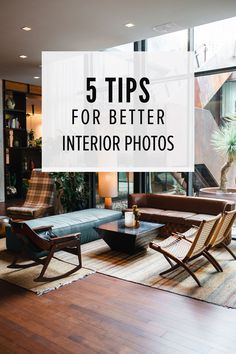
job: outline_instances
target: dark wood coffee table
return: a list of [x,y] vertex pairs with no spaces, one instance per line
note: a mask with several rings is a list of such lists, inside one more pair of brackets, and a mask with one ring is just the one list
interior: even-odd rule
[[159,229],[165,225],[163,224],[153,223],[141,221],[139,228],[133,228],[125,227],[124,219],[120,219],[109,223],[103,224],[95,228],[101,238],[108,244],[111,249],[131,254],[140,249],[147,248],[150,242],[153,241],[158,234]]

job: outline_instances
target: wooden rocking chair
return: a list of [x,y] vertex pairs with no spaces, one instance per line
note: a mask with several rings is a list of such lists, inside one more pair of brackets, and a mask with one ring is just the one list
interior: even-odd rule
[[[52,226],[45,226],[32,229],[25,223],[11,221],[12,230],[17,236],[22,243],[22,252],[15,255],[14,259],[11,265],[7,266],[10,268],[18,268],[23,269],[40,264],[44,265],[38,277],[34,279],[34,281],[43,282],[41,281],[56,280],[65,277],[77,271],[82,267],[80,243],[80,234],[71,234],[59,237],[52,233]],[[55,252],[59,251],[65,251],[77,255],[78,257],[79,264],[69,271],[61,275],[47,278],[44,275]],[[33,260],[33,263],[25,264],[20,264],[16,262],[21,258],[29,260]],[[58,260],[63,261],[62,259],[57,258]]]
[[185,239],[185,236],[182,237],[181,234],[174,234],[163,241],[158,243],[152,241],[149,245],[151,248],[163,254],[166,259],[171,267],[167,270],[159,274],[162,276],[182,266],[192,277],[195,280],[199,287],[201,286],[200,282],[196,276],[191,270],[188,266],[188,262],[200,256],[204,256],[214,267],[218,271],[220,271],[218,263],[208,251],[207,248],[217,225],[219,222],[221,215],[214,218],[207,221],[202,221],[197,231],[193,243]]

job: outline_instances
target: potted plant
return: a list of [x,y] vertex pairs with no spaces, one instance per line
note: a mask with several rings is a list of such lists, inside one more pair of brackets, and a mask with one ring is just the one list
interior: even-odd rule
[[140,211],[137,205],[133,205],[132,208],[133,213],[135,221],[135,227],[139,227],[140,226],[140,222],[139,219],[141,215]]
[[220,186],[220,190],[227,193],[227,174],[232,165],[236,159],[236,116],[231,116],[233,117],[226,118],[226,122],[216,131],[213,133],[212,142],[215,149],[226,156],[226,161],[222,167],[221,170]]
[[224,164],[221,169],[220,184],[219,188],[215,187],[209,188],[202,188],[200,191],[200,195],[203,196],[219,198],[235,200],[236,198],[236,188],[227,188],[227,175],[230,169],[236,160],[236,116],[226,117],[225,121],[220,128],[213,133],[212,138],[212,144],[215,149],[226,157],[226,160]]

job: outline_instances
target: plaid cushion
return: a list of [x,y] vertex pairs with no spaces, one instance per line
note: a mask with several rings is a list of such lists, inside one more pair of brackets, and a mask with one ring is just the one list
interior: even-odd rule
[[7,212],[8,210],[9,215],[18,215],[20,211],[20,214],[28,216],[33,216],[35,211],[39,210],[36,208],[26,208],[22,206],[23,207],[8,207]]
[[49,207],[39,208],[35,208],[15,207],[9,207],[7,210],[7,215],[10,217],[14,218],[27,220],[42,217],[46,215],[44,214],[52,213],[53,211],[53,207],[51,206],[47,206]]
[[54,184],[53,180],[49,175],[48,173],[42,172],[37,170],[33,170],[32,173],[31,178],[29,182],[29,188],[27,194],[26,199],[22,207],[25,208],[43,208],[52,205],[52,196],[54,188]]

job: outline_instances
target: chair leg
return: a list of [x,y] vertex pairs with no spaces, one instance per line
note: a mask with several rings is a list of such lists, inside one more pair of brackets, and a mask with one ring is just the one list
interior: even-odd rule
[[82,263],[81,252],[80,242],[77,246],[78,256],[79,263],[80,269],[82,267]]
[[[52,248],[49,254],[46,259],[45,263],[42,270],[41,271],[40,275],[36,278],[33,280],[37,282],[50,281],[57,280],[68,276],[79,270],[82,266],[81,253],[80,244],[76,246],[77,250],[78,257],[79,261],[79,264],[75,267],[69,271],[61,275],[60,275],[53,277],[45,277],[44,275],[51,260],[54,254],[55,250]],[[66,252],[66,249],[65,250]]]
[[178,264],[176,264],[172,266],[166,270],[160,273],[161,276],[165,275],[179,268],[181,266]]
[[165,255],[164,256],[165,258],[172,268],[173,267],[175,266],[173,262]]
[[6,267],[9,268],[19,268],[19,264],[18,266],[17,262],[19,260],[19,256],[17,255],[15,255],[11,264]]
[[232,257],[236,260],[236,256],[233,252],[228,246],[223,243],[221,245],[230,253]]
[[203,254],[203,255],[213,266],[217,271],[218,272],[223,272],[223,270],[221,266],[213,256],[207,251],[206,250]]
[[49,253],[46,259],[42,269],[38,277],[33,280],[35,281],[39,281],[39,282],[44,280],[44,275],[50,262],[52,258],[54,253],[54,249],[52,248]]
[[[42,261],[37,259],[33,259],[33,260],[33,262],[25,264],[20,264],[16,262],[20,259],[22,258],[19,256],[20,255],[16,255],[13,260],[11,264],[7,266],[7,268],[16,269],[24,269],[31,268],[29,267],[40,265],[38,264],[43,264],[43,262]],[[28,260],[32,260],[32,259],[28,258],[26,259]],[[26,257],[21,257],[23,258],[25,258]]]
[[196,282],[199,287],[201,287],[201,283],[200,282],[196,276],[189,268],[185,263],[181,262],[180,261],[180,266],[181,264],[183,268],[184,266],[184,268],[192,277]]
[[53,281],[61,279],[66,277],[74,273],[80,269],[81,269],[81,265],[79,265],[77,266],[71,270],[61,275],[60,275],[53,277],[49,277],[41,276],[41,275],[35,279],[34,280],[34,281],[39,282]]
[[[196,276],[185,263],[176,258],[173,258],[173,259],[176,263],[176,265],[173,265],[175,266],[159,274],[162,275],[166,274],[176,269],[181,266],[184,268],[195,281],[199,287],[201,287],[201,283],[200,282]],[[161,253],[163,254],[162,251]]]

